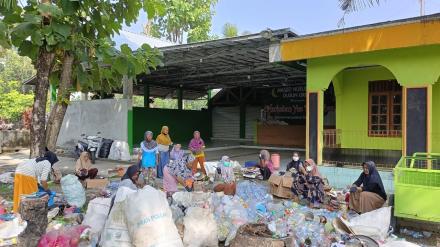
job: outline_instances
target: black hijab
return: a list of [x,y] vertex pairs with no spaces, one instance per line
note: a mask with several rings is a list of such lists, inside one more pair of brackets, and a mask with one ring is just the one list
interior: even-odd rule
[[369,173],[367,176],[363,171],[359,178],[356,182],[360,184],[358,185],[363,184],[364,191],[374,192],[380,196],[386,201],[387,197],[380,175],[375,166],[375,163],[372,161],[367,161],[369,162],[364,162],[363,165],[366,165],[369,171]]
[[55,153],[50,151],[46,148],[46,151],[44,155],[36,158],[36,162],[40,162],[46,160],[50,162],[51,166],[52,166],[59,161],[59,160],[56,154]]
[[128,166],[126,173],[124,175],[121,180],[128,179],[132,180],[132,176],[136,174],[139,170],[139,166],[137,165],[133,165],[129,167]]

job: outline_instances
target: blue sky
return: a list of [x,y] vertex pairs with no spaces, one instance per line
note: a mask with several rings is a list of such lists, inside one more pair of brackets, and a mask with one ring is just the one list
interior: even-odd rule
[[[233,23],[239,28],[239,32],[245,31],[259,32],[267,28],[275,29],[288,27],[300,34],[306,34],[337,29],[337,23],[344,13],[339,9],[338,0],[219,0],[215,8],[215,13],[212,24],[212,33],[220,35],[222,31],[222,26],[227,22]],[[361,10],[355,13],[348,15],[345,20],[345,27],[357,26],[385,21],[419,16],[420,11],[418,0],[385,0],[380,6]],[[425,14],[440,13],[440,0],[425,0]],[[146,13],[141,13],[138,22],[130,27],[125,29],[137,33],[142,32],[142,24],[146,22]]]

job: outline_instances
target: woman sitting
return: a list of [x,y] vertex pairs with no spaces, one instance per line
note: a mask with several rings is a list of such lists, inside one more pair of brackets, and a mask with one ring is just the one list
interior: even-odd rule
[[92,168],[92,165],[90,157],[88,152],[82,152],[79,158],[76,162],[76,170],[75,174],[80,180],[84,180],[88,178],[93,179],[97,176],[98,172],[98,168]]
[[214,191],[217,192],[224,192],[225,195],[235,195],[236,189],[235,177],[233,169],[232,164],[228,156],[223,156],[221,160],[218,164],[217,167],[217,171],[214,178]]
[[288,163],[286,170],[286,172],[299,173],[306,174],[306,171],[305,171],[303,162],[300,159],[299,153],[295,152],[294,152],[292,157],[292,161]]
[[351,187],[350,191],[349,208],[359,213],[364,213],[372,211],[382,207],[386,200],[387,196],[380,176],[373,161],[363,162],[363,171],[358,178]]
[[319,172],[316,163],[311,159],[309,159],[304,162],[304,166],[298,173],[294,173],[293,176],[292,191],[299,199],[306,200],[310,207],[316,208],[321,206],[319,205],[324,202],[324,185],[321,174]]
[[260,172],[263,178],[263,180],[268,180],[273,172],[275,171],[272,161],[270,159],[270,155],[269,151],[265,150],[261,150],[259,156],[259,164],[256,166],[260,168]]
[[163,182],[164,190],[169,194],[171,194],[178,191],[177,186],[178,182],[179,183],[184,186],[187,191],[191,191],[193,186],[192,171],[192,165],[195,159],[192,154],[186,154],[178,160],[171,162],[165,166],[164,171],[164,177]]
[[133,190],[135,190],[137,189],[139,174],[139,166],[137,165],[133,165],[129,167],[128,167],[126,172],[122,178],[121,177],[121,182],[119,185],[119,187],[127,187]]

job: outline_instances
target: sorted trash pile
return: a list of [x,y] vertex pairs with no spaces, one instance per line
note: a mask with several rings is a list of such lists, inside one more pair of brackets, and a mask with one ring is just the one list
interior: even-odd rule
[[[391,212],[391,207],[386,207],[360,215],[347,214],[343,192],[328,190],[326,196],[327,208],[313,209],[289,199],[273,198],[274,190],[270,182],[266,184],[254,179],[237,182],[235,195],[226,195],[222,192],[217,193],[204,190],[193,192],[177,192],[168,198],[165,193],[150,186],[137,190],[119,186],[120,180],[110,182],[96,194],[96,198],[87,199],[86,192],[76,176],[68,175],[60,179],[63,192],[46,195],[43,191],[26,197],[31,198],[47,197],[48,208],[46,230],[39,240],[38,246],[65,246],[69,247],[86,246],[119,246],[130,247],[135,246],[216,247],[220,244],[233,247],[244,246],[327,246],[335,247],[354,246],[415,246],[391,234],[389,229]],[[7,201],[3,201],[0,207],[0,246],[15,244],[20,233],[24,232],[28,224],[17,215],[11,214]],[[417,232],[404,229],[400,233],[417,238],[430,237],[430,232]],[[208,173],[208,178],[200,181],[209,184],[209,176],[216,173]],[[212,171],[217,167],[213,164]]]

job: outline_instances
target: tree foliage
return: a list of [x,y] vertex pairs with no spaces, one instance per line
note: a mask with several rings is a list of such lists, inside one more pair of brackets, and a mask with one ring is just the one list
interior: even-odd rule
[[33,98],[33,94],[24,94],[20,92],[20,82],[16,81],[7,81],[9,82],[0,81],[0,120],[8,122],[14,122],[19,121],[21,117],[23,112],[28,108],[32,106]]
[[[21,82],[32,77],[35,73],[35,70],[31,60],[27,57],[18,56],[17,52],[11,49],[4,49],[0,57],[0,80],[4,82],[8,82],[13,81]],[[17,83],[13,85],[16,85],[15,89],[20,90],[21,83]]]
[[222,31],[223,37],[228,38],[234,37],[238,36],[238,29],[236,25],[229,23],[225,23]]
[[210,33],[212,17],[214,13],[213,8],[217,2],[217,0],[163,0],[165,15],[154,18],[150,30],[150,35],[160,38],[163,37],[172,42],[182,44],[184,41],[185,36],[188,43],[202,41],[210,39],[209,33]]
[[[142,9],[152,16],[158,12],[159,0],[131,0],[119,1],[97,0],[29,0],[24,4],[18,5],[16,0],[0,0],[0,13],[3,17],[0,21],[0,45],[4,47],[17,47],[20,55],[31,58],[37,70],[37,81],[33,111],[33,121],[31,131],[31,140],[35,134],[36,143],[32,140],[31,155],[35,155],[34,150],[40,154],[44,148],[45,130],[45,104],[49,77],[52,84],[59,85],[63,82],[58,93],[57,102],[52,111],[63,116],[54,119],[56,128],[60,128],[69,99],[70,91],[76,91],[78,85],[82,91],[100,91],[109,92],[122,86],[122,76],[133,78],[138,74],[148,73],[150,68],[154,68],[161,64],[159,51],[145,44],[134,53],[127,45],[122,45],[119,52],[110,40],[113,35],[118,33],[124,25],[129,25],[137,20],[139,13]],[[55,135],[55,143],[59,131],[49,131]]]

